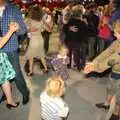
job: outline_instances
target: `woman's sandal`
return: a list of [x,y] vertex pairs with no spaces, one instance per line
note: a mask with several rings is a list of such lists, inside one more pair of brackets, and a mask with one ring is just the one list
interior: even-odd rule
[[42,70],[44,71],[42,72],[47,74],[48,72],[48,70]]
[[31,72],[26,75],[28,76],[33,76],[33,72]]

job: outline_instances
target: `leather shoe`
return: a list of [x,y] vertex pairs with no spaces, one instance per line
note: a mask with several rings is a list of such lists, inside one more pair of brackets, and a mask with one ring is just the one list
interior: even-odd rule
[[25,105],[29,102],[29,96],[23,96],[23,99],[22,104]]
[[17,108],[18,107],[20,103],[18,101],[16,104],[16,106],[15,106],[11,104],[7,104],[6,106],[8,109]]
[[5,97],[7,96],[3,95],[2,96],[0,100],[0,103],[4,102],[7,98]]
[[119,120],[119,115],[115,115],[113,113],[110,119],[111,120]]
[[111,107],[108,105],[103,104],[105,103],[100,103],[96,104],[96,108],[97,107],[101,109],[102,108],[106,110],[107,110]]

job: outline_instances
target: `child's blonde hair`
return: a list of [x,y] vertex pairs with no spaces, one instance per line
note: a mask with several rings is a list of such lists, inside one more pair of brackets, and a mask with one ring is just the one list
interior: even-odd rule
[[113,29],[115,33],[118,32],[116,33],[120,33],[120,19],[116,20],[113,24]]
[[45,90],[48,96],[53,97],[60,97],[64,94],[65,90],[64,82],[62,78],[59,76],[55,75],[49,78],[48,79],[46,83]]
[[65,50],[68,52],[68,48],[66,46],[62,45],[59,50],[59,54],[63,53]]

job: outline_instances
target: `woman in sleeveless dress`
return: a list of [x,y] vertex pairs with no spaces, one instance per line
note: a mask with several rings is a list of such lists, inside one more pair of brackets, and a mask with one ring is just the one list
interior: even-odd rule
[[31,8],[28,14],[28,19],[26,21],[26,25],[28,29],[29,34],[28,32],[28,34],[30,39],[30,42],[27,54],[27,58],[29,61],[29,71],[28,76],[32,74],[33,72],[33,63],[34,58],[40,58],[42,63],[44,67],[44,72],[48,71],[47,70],[47,66],[45,58],[44,43],[41,33],[42,29],[43,29],[41,20],[42,18],[42,14],[40,8],[37,6],[35,6]]

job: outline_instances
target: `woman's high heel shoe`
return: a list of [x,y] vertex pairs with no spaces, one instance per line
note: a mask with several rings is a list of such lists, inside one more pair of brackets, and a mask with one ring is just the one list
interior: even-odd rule
[[15,106],[11,104],[7,104],[6,106],[8,109],[17,108],[18,107],[20,103],[18,101],[16,104],[16,106]]
[[48,74],[49,71],[47,70],[43,70],[43,73]]

